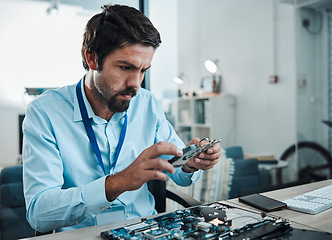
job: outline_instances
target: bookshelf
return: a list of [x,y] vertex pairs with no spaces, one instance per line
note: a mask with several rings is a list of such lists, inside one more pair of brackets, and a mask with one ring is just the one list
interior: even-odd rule
[[216,138],[221,138],[223,147],[231,146],[235,141],[235,134],[234,130],[235,120],[235,99],[233,96],[225,94],[217,94],[213,95],[209,95],[197,97],[188,97],[178,98],[177,100],[175,129],[182,140],[186,143],[195,137],[202,138],[207,137],[211,139]]

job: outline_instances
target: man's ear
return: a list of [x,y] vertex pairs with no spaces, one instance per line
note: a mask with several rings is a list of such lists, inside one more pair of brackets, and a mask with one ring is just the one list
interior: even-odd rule
[[85,56],[87,63],[89,66],[91,70],[96,70],[97,68],[97,55],[95,53],[91,53],[87,51],[89,50],[85,50]]

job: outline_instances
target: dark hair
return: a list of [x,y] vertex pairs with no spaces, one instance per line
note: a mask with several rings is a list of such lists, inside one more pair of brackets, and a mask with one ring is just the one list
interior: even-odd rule
[[101,70],[105,57],[109,55],[113,50],[138,43],[154,47],[155,49],[159,47],[161,41],[159,32],[145,15],[135,8],[123,5],[104,5],[102,8],[102,12],[93,16],[87,23],[83,37],[83,42],[81,52],[83,65],[86,70],[90,70],[85,57],[85,49],[90,53],[95,53],[97,56],[98,69]]

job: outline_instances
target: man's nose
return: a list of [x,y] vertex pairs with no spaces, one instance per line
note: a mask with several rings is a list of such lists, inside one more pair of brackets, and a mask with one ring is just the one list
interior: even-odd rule
[[144,75],[144,74],[139,71],[136,72],[130,75],[127,81],[127,86],[130,87],[139,88],[142,81],[143,81]]

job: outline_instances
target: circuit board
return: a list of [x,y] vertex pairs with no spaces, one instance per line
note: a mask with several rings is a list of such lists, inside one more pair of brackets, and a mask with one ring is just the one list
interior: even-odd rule
[[212,140],[200,147],[196,144],[190,145],[182,149],[183,151],[183,155],[181,156],[176,156],[169,160],[168,161],[175,167],[180,167],[191,159],[197,156],[201,153],[206,151],[214,146],[218,143],[221,142],[221,139],[214,139]]
[[[283,220],[267,217],[263,217],[256,213],[247,212],[243,210],[235,208],[219,203],[204,205],[183,210],[179,210],[149,219],[142,219],[141,222],[118,228],[102,232],[101,236],[108,240],[145,239],[156,239],[160,240],[177,239],[265,239],[270,235],[274,237],[288,233],[292,229],[289,222]],[[229,218],[227,215],[233,216],[234,219]]]

